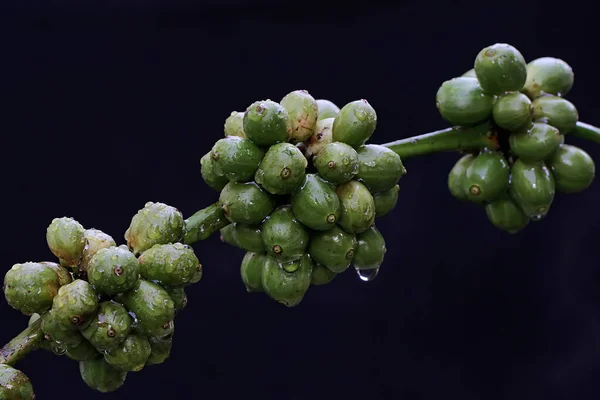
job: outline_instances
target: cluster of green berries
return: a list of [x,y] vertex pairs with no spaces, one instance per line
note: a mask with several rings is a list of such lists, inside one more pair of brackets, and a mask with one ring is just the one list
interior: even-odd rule
[[[29,262],[16,264],[5,274],[3,290],[8,304],[30,318],[30,325],[39,319],[44,337],[41,347],[79,362],[81,377],[88,386],[99,392],[111,392],[122,386],[128,373],[142,370],[145,366],[163,363],[170,355],[174,330],[174,316],[187,305],[186,287],[201,280],[202,267],[192,248],[182,243],[185,232],[185,222],[181,213],[175,208],[162,203],[149,202],[133,217],[125,235],[126,244],[117,245],[113,237],[97,229],[86,229],[77,221],[71,218],[55,218],[47,228],[47,244],[57,261]],[[21,380],[8,366],[0,365],[0,399],[31,399],[26,396],[12,395],[2,374],[12,374]],[[17,385],[10,385],[16,391]]]
[[449,173],[448,184],[451,194],[456,198],[484,206],[488,218],[495,227],[514,234],[526,227],[530,221],[540,221],[548,214],[556,193],[576,193],[588,188],[595,176],[595,165],[588,153],[578,147],[565,144],[565,136],[574,130],[578,121],[578,112],[575,106],[564,97],[572,88],[574,81],[574,71],[564,60],[550,57],[542,57],[527,63],[521,53],[511,45],[500,43],[482,49],[477,56],[473,68],[461,76],[444,82],[437,92],[436,103],[441,116],[453,125],[459,127],[470,127],[485,123],[490,125],[489,135],[494,138],[498,147],[481,149],[477,152],[463,155]]
[[225,137],[218,140],[210,151],[201,158],[201,173],[206,184],[220,193],[218,203],[230,224],[220,230],[222,241],[247,251],[241,263],[241,277],[247,291],[265,293],[274,300],[289,307],[298,306],[311,285],[322,285],[330,282],[352,265],[363,281],[372,280],[377,274],[386,250],[384,238],[375,225],[375,218],[389,213],[397,203],[400,178],[407,173],[399,156],[384,146],[366,143],[376,130],[377,118],[375,110],[366,100],[352,101],[340,109],[331,101],[313,98],[306,90],[296,90],[284,96],[279,102],[265,100],[253,102],[244,112],[233,111],[224,124]]

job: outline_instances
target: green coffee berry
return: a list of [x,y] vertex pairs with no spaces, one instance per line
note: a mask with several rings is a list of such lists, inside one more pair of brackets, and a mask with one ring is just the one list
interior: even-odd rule
[[156,244],[161,244],[172,243],[180,241],[184,235],[185,225],[182,213],[176,208],[163,203],[153,202],[147,202],[143,209],[139,210],[136,215],[132,218],[129,228],[126,230],[125,237],[128,246],[134,254],[138,255]]
[[395,185],[390,189],[373,194],[374,203],[375,207],[375,214],[376,218],[378,218],[386,215],[394,209],[397,203],[398,199],[399,189],[400,189],[399,185]]
[[484,151],[474,158],[466,170],[463,182],[463,190],[468,200],[479,205],[493,200],[508,189],[510,173],[510,168],[505,158],[500,152],[494,151]]
[[324,285],[331,282],[338,274],[319,264],[315,264],[311,276],[311,284],[316,286],[320,285]]
[[318,154],[313,159],[313,163],[321,177],[333,183],[339,184],[347,182],[355,177],[359,170],[359,161],[357,151],[349,145],[339,142],[333,142],[324,146]]
[[534,123],[529,127],[519,132],[515,132],[509,136],[509,141],[512,153],[525,161],[543,161],[556,151],[563,137],[560,133],[558,129],[550,125],[543,123]]
[[374,224],[370,228],[356,236],[357,241],[356,250],[352,262],[354,267],[359,270],[366,270],[379,268],[383,262],[387,250],[383,236]]
[[41,315],[41,330],[44,334],[46,339],[51,345],[65,349],[68,347],[78,346],[84,339],[80,332],[78,330],[66,329],[59,325],[56,316],[56,311],[53,309]]
[[579,118],[577,109],[572,103],[565,99],[557,96],[551,96],[549,95],[536,98],[532,103],[533,109],[533,119],[537,121],[545,122],[555,127],[564,135],[573,131]]
[[88,266],[88,280],[94,287],[98,293],[112,296],[132,289],[135,285],[139,277],[140,268],[137,257],[124,245],[115,246],[98,250],[91,259]]
[[83,361],[93,359],[98,357],[101,355],[95,347],[91,343],[86,340],[81,340],[79,344],[74,346],[67,346],[65,354],[69,358],[76,361]]
[[286,109],[281,105],[270,100],[265,100],[252,103],[245,112],[243,120],[243,128],[247,138],[260,147],[267,147],[275,144],[289,141],[292,135],[292,121]]
[[523,56],[518,50],[509,44],[501,43],[497,43],[481,50],[477,56],[475,62],[474,67],[477,78],[482,88],[488,93],[498,95],[508,91],[518,91],[522,89],[526,81],[527,75],[527,65]]
[[84,329],[89,323],[98,308],[98,295],[91,285],[85,281],[78,279],[71,283],[61,287],[53,301],[52,310],[57,323],[64,329]]
[[452,196],[462,201],[469,201],[469,197],[466,190],[467,186],[466,187],[465,179],[466,171],[475,158],[476,156],[472,154],[466,154],[461,157],[455,164],[449,173],[447,182],[449,190]]
[[595,176],[595,165],[593,160],[587,152],[575,146],[562,144],[546,162],[553,176],[556,190],[562,193],[575,193],[580,192],[588,188],[591,184]]
[[268,192],[275,195],[291,194],[302,181],[304,177],[307,164],[307,160],[301,151],[295,145],[288,143],[281,143],[273,145],[269,148],[256,171],[254,178],[255,182],[259,184]]
[[284,96],[280,102],[280,105],[285,108],[290,118],[292,130],[290,141],[294,143],[306,141],[313,134],[318,115],[318,105],[316,100],[305,90],[296,90]]
[[139,257],[139,265],[140,275],[145,279],[151,281],[158,281],[162,284],[173,287],[183,287],[200,281],[202,276],[202,266],[199,261],[193,250],[190,246],[179,243],[172,244],[156,245],[142,253]]
[[104,358],[109,365],[118,370],[124,372],[137,372],[142,370],[151,353],[151,347],[147,338],[137,334],[129,334],[121,345],[110,350],[104,354]]
[[495,123],[501,128],[511,131],[516,131],[530,124],[532,120],[532,112],[533,110],[531,100],[524,94],[517,92],[510,92],[498,98],[493,107],[493,118]]
[[318,108],[318,120],[322,120],[331,118],[335,118],[339,114],[340,110],[339,107],[329,100],[323,99],[317,99],[316,101]]
[[259,253],[247,252],[242,260],[240,270],[242,281],[248,293],[263,292],[261,277],[263,269],[267,259],[267,256]]
[[64,217],[53,219],[46,232],[46,238],[48,246],[53,254],[61,260],[67,265],[72,268],[76,268],[83,256],[86,243],[85,234],[84,236],[85,229],[81,224],[72,218]]
[[373,224],[375,216],[375,206],[373,197],[366,186],[356,180],[352,180],[337,187],[336,192],[340,200],[341,206],[341,211],[338,223],[340,227],[349,233],[359,233],[365,231]]
[[232,111],[225,121],[224,126],[224,134],[226,137],[231,136],[235,136],[243,138],[247,138],[246,137],[243,127],[244,112]]
[[291,205],[292,211],[297,220],[308,228],[319,231],[326,230],[332,228],[340,217],[341,209],[341,203],[335,191],[335,187],[315,174],[306,174],[304,181],[291,196]]
[[87,245],[84,252],[80,265],[81,270],[87,271],[91,258],[95,255],[98,250],[105,248],[116,246],[115,240],[109,235],[97,229],[88,229],[84,231],[84,235],[87,241]]
[[7,303],[13,308],[28,316],[34,313],[43,313],[52,307],[53,299],[57,294],[61,286],[61,282],[55,269],[44,263],[25,262],[13,265],[11,269],[7,272],[4,278],[4,292]]
[[174,287],[162,286],[168,294],[171,299],[173,300],[174,304],[175,313],[177,313],[184,309],[187,305],[188,299],[184,288],[180,287]]
[[218,140],[213,147],[210,153],[212,161],[214,173],[219,176],[224,176],[231,182],[245,182],[252,181],[261,161],[265,154],[258,146],[248,139],[243,138],[236,136],[229,136]]
[[332,128],[332,141],[345,143],[355,148],[359,147],[369,140],[376,128],[377,122],[377,115],[373,107],[369,104],[367,100],[363,99],[350,102],[343,107],[335,118]]
[[332,142],[332,129],[335,118],[331,117],[332,118],[327,118],[318,120],[315,126],[314,132],[312,136],[308,139],[307,149],[305,153],[308,157],[316,156],[326,145]]
[[296,260],[302,257],[308,245],[309,239],[309,233],[299,221],[295,218],[290,205],[285,205],[279,207],[269,215],[261,227],[261,234],[264,246],[267,253],[280,263],[292,261]]
[[544,162],[526,162],[519,159],[514,162],[511,172],[511,179],[509,193],[512,198],[519,206],[527,217],[535,221],[539,221],[545,217],[549,211],[555,195],[555,184],[552,174]]
[[344,231],[339,226],[335,226],[327,231],[318,232],[313,235],[309,244],[308,252],[313,260],[317,263],[327,268],[333,272],[338,273],[344,272],[351,264],[356,250],[357,240],[355,235]]
[[531,61],[527,66],[527,78],[523,90],[532,100],[542,95],[549,94],[563,97],[569,93],[572,88],[574,81],[574,74],[572,68],[564,61],[560,59],[551,57],[544,57]]
[[505,193],[493,201],[485,205],[486,214],[491,223],[497,228],[509,233],[513,234],[518,232],[525,228],[529,223],[529,219],[513,199],[506,193]]
[[89,325],[81,331],[83,336],[99,351],[104,352],[112,349],[120,345],[130,333],[133,325],[133,319],[129,314],[128,310],[122,305],[113,301],[106,301],[99,304],[98,312],[91,320]]
[[292,262],[295,268],[287,267],[288,271],[285,270],[279,261],[269,256],[266,261],[261,280],[264,291],[268,296],[287,307],[293,307],[298,305],[304,297],[310,286],[313,266],[313,262],[307,253],[299,259]]
[[362,183],[373,193],[384,191],[390,189],[396,185],[402,176],[406,174],[406,170],[398,154],[386,147],[380,145],[368,144],[357,149],[359,169],[355,179]]
[[151,337],[158,337],[163,338],[172,334],[173,328],[172,322],[175,314],[175,306],[167,291],[156,283],[140,279],[134,289],[123,294],[120,300],[130,312],[135,314],[136,321],[141,332]]
[[145,366],[155,365],[164,363],[170,355],[171,350],[172,346],[172,338],[164,339],[153,338],[149,338],[149,340],[151,351],[150,355],[146,361]]
[[102,393],[108,393],[113,392],[120,388],[124,383],[127,376],[127,372],[123,372],[116,369],[107,363],[103,357],[95,358],[79,362],[80,375],[87,386],[96,391]]
[[271,212],[275,207],[275,200],[271,195],[254,182],[246,183],[237,183],[231,182],[220,192],[219,202],[224,211],[225,217],[231,222],[252,225],[260,224]]
[[478,124],[488,119],[492,116],[492,111],[495,98],[493,95],[485,93],[481,87],[477,79],[466,77],[459,77],[444,82],[440,87],[436,95],[436,106],[442,117],[451,124],[457,126],[469,126]]
[[28,377],[23,372],[5,364],[0,364],[0,399],[5,400],[34,400],[36,397],[31,383]]
[[213,160],[211,152],[207,152],[200,160],[201,168],[201,175],[205,183],[212,189],[216,191],[221,191],[229,181],[226,176],[220,176],[216,174]]

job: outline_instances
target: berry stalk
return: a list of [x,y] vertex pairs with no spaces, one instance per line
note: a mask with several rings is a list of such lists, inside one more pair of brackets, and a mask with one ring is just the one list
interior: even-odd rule
[[485,123],[476,126],[467,128],[457,126],[395,141],[383,144],[386,147],[392,150],[400,156],[402,160],[412,157],[448,151],[461,151],[478,150],[482,148],[499,149],[498,137],[493,133],[491,124]]
[[219,230],[230,224],[230,223],[225,217],[223,209],[217,202],[207,207],[196,212],[192,216],[185,220],[186,232],[183,240],[185,244],[191,244],[206,239]]
[[34,322],[8,343],[0,349],[0,364],[5,364],[13,366],[30,352],[38,348],[42,341],[44,336],[41,329],[41,319],[38,319]]
[[583,122],[577,122],[574,130],[571,135],[573,135],[593,142],[600,143],[600,128],[591,125]]

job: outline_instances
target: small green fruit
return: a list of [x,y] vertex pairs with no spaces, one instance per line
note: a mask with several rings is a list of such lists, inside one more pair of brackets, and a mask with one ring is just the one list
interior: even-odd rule
[[281,263],[293,261],[302,257],[308,245],[309,239],[309,234],[305,228],[295,217],[290,206],[286,205],[278,208],[270,214],[261,227],[261,235],[266,252],[276,260]]
[[359,170],[359,163],[357,151],[349,145],[339,142],[333,142],[324,146],[318,154],[313,159],[313,163],[317,170],[320,176],[329,181],[338,184],[347,182],[355,177]]
[[359,169],[355,179],[362,183],[369,189],[372,194],[390,189],[396,185],[402,176],[406,175],[406,170],[398,154],[386,147],[380,145],[368,144],[357,149]]
[[314,132],[312,136],[308,139],[307,149],[305,153],[308,157],[316,156],[326,145],[332,142],[332,131],[333,123],[335,119],[332,117],[318,120],[315,126]]
[[121,345],[110,350],[104,354],[105,361],[116,369],[123,372],[137,372],[142,370],[151,353],[151,347],[147,338],[137,334],[130,334]]
[[518,50],[509,44],[501,43],[497,43],[481,50],[477,56],[475,61],[474,68],[478,79],[482,88],[488,93],[498,95],[508,91],[518,91],[522,89],[526,81],[527,75],[527,65],[523,56]]
[[211,152],[207,152],[200,160],[201,168],[201,175],[204,181],[209,187],[218,192],[222,190],[229,181],[228,177],[220,176],[216,174],[213,160]]
[[509,131],[516,131],[530,124],[532,120],[532,102],[527,96],[519,92],[510,92],[499,98],[495,103],[493,109],[493,119],[498,126]]
[[554,179],[551,172],[543,162],[527,162],[519,159],[514,162],[512,167],[509,193],[512,198],[520,207],[526,216],[535,221],[539,221],[545,217],[549,211],[555,195],[555,186]]
[[340,227],[336,226],[327,231],[318,232],[313,235],[309,244],[308,252],[313,260],[317,263],[327,268],[333,272],[338,273],[344,272],[351,264],[356,250],[357,240],[355,235],[344,231]]
[[383,236],[374,224],[368,230],[356,235],[357,243],[356,250],[352,262],[354,267],[359,270],[376,269],[380,267],[384,260],[387,250]]
[[537,121],[544,122],[557,128],[561,134],[565,135],[573,131],[579,118],[577,109],[572,103],[565,99],[557,96],[551,96],[549,95],[536,98],[533,102],[533,119]]
[[494,151],[484,151],[474,158],[466,170],[464,178],[464,192],[468,200],[479,205],[493,200],[507,190],[509,184],[510,168],[504,157],[500,152]]
[[291,194],[302,181],[304,177],[307,165],[307,161],[304,155],[295,145],[288,143],[279,143],[269,148],[256,171],[254,178],[255,182],[259,184],[268,192],[275,195],[280,195]]
[[292,134],[292,124],[289,114],[283,106],[270,100],[265,100],[252,103],[245,112],[243,122],[243,128],[247,138],[260,147],[268,147],[275,144],[289,141]]
[[84,329],[89,323],[95,314],[98,308],[98,294],[88,282],[78,279],[71,283],[61,287],[53,301],[52,311],[57,323],[64,329],[70,330],[79,329]]
[[311,229],[319,231],[326,230],[332,228],[340,217],[341,209],[341,204],[333,186],[315,174],[306,174],[304,181],[291,196],[291,204],[292,212],[299,222]]
[[235,136],[243,138],[247,138],[246,137],[243,127],[244,112],[232,111],[225,121],[224,126],[224,133],[225,137],[231,136]]
[[310,286],[313,267],[313,262],[307,253],[299,259],[292,262],[293,266],[287,266],[288,270],[293,272],[286,271],[279,261],[269,256],[266,261],[262,275],[262,287],[267,295],[276,301],[288,307],[293,307],[299,305]]
[[139,270],[142,278],[151,281],[157,281],[164,285],[174,287],[184,287],[199,282],[202,277],[202,267],[192,247],[178,242],[172,244],[156,245],[142,253],[139,257]]
[[513,199],[506,193],[490,203],[486,204],[485,208],[486,214],[491,223],[497,228],[509,233],[513,234],[518,232],[525,228],[529,223],[529,219]]
[[88,280],[94,287],[98,293],[112,296],[132,289],[135,285],[139,277],[140,270],[138,260],[134,254],[124,245],[100,249],[91,259],[88,268]]
[[247,252],[242,261],[240,270],[242,281],[248,293],[263,292],[261,277],[263,269],[267,259],[267,255],[251,252]]
[[331,282],[338,274],[319,264],[315,264],[312,271],[311,280],[311,284],[316,286],[320,285],[324,285]]
[[78,267],[80,261],[83,256],[86,244],[85,231],[84,227],[78,222],[72,218],[65,217],[53,219],[46,232],[47,243],[52,253],[68,266],[73,269]]
[[589,154],[580,148],[570,145],[563,144],[557,150],[546,162],[547,165],[552,173],[554,179],[556,190],[562,193],[575,193],[580,192],[588,188],[594,180],[595,174],[595,165],[593,160]]
[[100,352],[104,352],[117,347],[122,344],[125,339],[131,332],[133,323],[133,319],[129,314],[127,309],[122,305],[113,301],[107,301],[100,304],[97,313],[86,328],[81,331],[83,336]]
[[527,66],[527,79],[523,89],[526,94],[532,99],[548,94],[564,97],[570,92],[574,83],[574,74],[572,68],[564,61],[560,59],[551,57],[543,57],[532,61]]
[[341,212],[338,224],[346,231],[350,233],[359,233],[365,231],[373,224],[375,217],[375,206],[373,197],[366,186],[356,180],[352,180],[337,187],[336,191],[341,203]]
[[534,123],[529,127],[522,131],[513,133],[509,137],[509,141],[512,152],[517,156],[525,161],[543,161],[556,151],[561,142],[563,135],[560,134],[559,130],[552,126],[544,123]]
[[219,202],[224,212],[226,218],[231,222],[252,225],[258,225],[268,216],[275,207],[275,200],[271,195],[254,182],[246,183],[237,183],[231,182],[220,192]]
[[231,182],[245,182],[252,181],[257,170],[265,154],[258,146],[248,139],[243,138],[236,136],[231,136],[217,140],[210,153],[212,161],[214,173],[217,175],[226,177]]
[[102,393],[108,393],[113,392],[120,388],[124,383],[127,376],[127,372],[123,372],[116,369],[107,363],[103,357],[101,357],[79,362],[80,375],[87,386],[96,391]]
[[398,200],[399,190],[400,189],[399,185],[396,185],[390,189],[373,194],[373,196],[375,207],[375,214],[376,218],[382,217],[386,215],[394,209],[396,205]]
[[469,201],[469,197],[465,189],[467,188],[465,180],[466,171],[476,157],[474,154],[465,154],[455,164],[448,174],[448,179],[447,181],[449,190],[452,196],[462,201]]
[[452,125],[459,126],[469,126],[478,124],[489,119],[492,115],[493,104],[495,99],[493,95],[484,92],[477,79],[466,77],[459,77],[444,82],[440,87],[436,95],[436,105],[441,116]]
[[156,283],[140,279],[134,289],[128,292],[124,293],[119,301],[131,312],[135,314],[139,330],[149,337],[156,337],[163,338],[172,334],[173,330],[173,326],[172,322],[175,314],[175,306],[167,291]]
[[332,129],[332,138],[334,142],[343,142],[355,148],[359,147],[369,140],[376,128],[377,122],[377,115],[373,107],[369,104],[367,100],[363,99],[350,102],[343,107],[335,118]]
[[296,90],[289,93],[281,99],[280,104],[287,112],[291,122],[292,132],[290,141],[294,143],[302,142],[308,139],[313,134],[318,116],[318,102],[305,90]]
[[317,99],[318,113],[318,120],[322,120],[330,118],[334,118],[338,115],[340,111],[339,107],[332,102],[328,100],[324,99]]
[[36,397],[31,383],[28,377],[23,372],[5,364],[0,364],[0,400],[34,400]]
[[4,281],[4,292],[7,303],[13,308],[28,316],[34,313],[41,314],[51,309],[55,297],[58,293],[61,286],[61,282],[57,273],[52,267],[43,263],[26,262],[13,265],[11,269],[5,274]]
[[83,271],[87,271],[91,258],[95,255],[97,251],[103,248],[107,248],[111,247],[116,246],[115,240],[109,235],[97,229],[87,229],[84,233],[87,243],[80,265],[80,269]]

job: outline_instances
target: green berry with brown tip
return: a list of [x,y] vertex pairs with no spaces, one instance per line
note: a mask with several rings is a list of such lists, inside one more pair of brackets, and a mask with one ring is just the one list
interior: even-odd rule
[[560,59],[552,57],[541,57],[530,62],[527,66],[527,79],[524,86],[523,91],[532,99],[548,94],[564,97],[569,93],[573,86],[574,82],[574,73],[571,67],[564,61]]
[[224,176],[231,182],[245,182],[252,181],[261,161],[265,155],[264,151],[251,141],[247,139],[236,136],[229,136],[218,140],[213,147],[210,153],[212,161],[214,173],[219,176]]
[[200,281],[202,277],[202,267],[192,247],[178,242],[172,244],[156,245],[142,253],[138,258],[140,275],[145,279],[151,281],[159,281],[161,284],[173,287],[184,287]]
[[53,301],[52,310],[57,323],[64,329],[84,329],[89,323],[95,314],[98,308],[98,294],[88,282],[78,279],[71,283],[61,287]]
[[106,301],[99,304],[98,312],[92,319],[89,325],[81,331],[83,336],[98,350],[102,352],[110,350],[120,345],[130,333],[133,325],[133,319],[126,308],[122,305],[114,301]]
[[308,252],[313,260],[317,263],[327,268],[333,272],[338,273],[344,272],[351,264],[356,250],[357,242],[355,235],[344,231],[338,225],[329,230],[318,232],[313,235],[309,244]]
[[138,334],[130,334],[125,339],[121,345],[110,350],[103,355],[106,362],[116,369],[123,372],[138,372],[142,370],[151,353],[151,346],[147,338]]
[[316,101],[318,109],[318,120],[322,120],[331,118],[335,118],[340,112],[340,108],[336,104],[329,100],[325,99],[317,99]]
[[125,245],[99,249],[89,262],[87,274],[89,282],[91,283],[99,294],[105,294],[111,296],[127,291],[133,288],[139,278],[140,269],[138,259]]
[[343,106],[339,113],[335,118],[332,129],[332,138],[334,142],[340,142],[345,143],[355,148],[360,147],[372,137],[377,125],[377,115],[374,109],[367,100],[361,99],[349,103]]
[[294,143],[302,142],[306,140],[313,134],[318,115],[318,105],[316,100],[305,90],[295,90],[284,96],[280,101],[280,105],[285,108],[290,118],[292,130],[290,141]]
[[510,173],[510,168],[507,161],[501,153],[497,151],[483,151],[470,163],[465,172],[463,183],[463,189],[467,199],[472,202],[478,204],[482,204],[493,200],[508,189]]
[[158,202],[147,202],[143,209],[139,210],[136,215],[132,218],[130,225],[126,231],[125,236],[128,246],[136,256],[137,255],[157,244],[166,244],[181,241],[185,233],[185,222],[182,214],[177,208]]
[[474,63],[474,67],[477,78],[483,90],[488,93],[498,95],[508,91],[518,91],[522,89],[526,81],[527,75],[527,65],[523,56],[515,47],[505,43],[496,43],[496,44],[486,47],[479,52]]
[[6,364],[0,364],[0,400],[34,400],[36,397],[30,380],[24,373]]
[[53,254],[61,260],[66,265],[73,269],[77,267],[83,255],[86,244],[85,231],[84,227],[77,221],[72,218],[66,217],[53,219],[46,232],[46,238],[48,246]]
[[484,92],[477,79],[468,77],[459,77],[443,82],[436,94],[436,106],[442,118],[455,126],[470,126],[479,124],[489,119],[492,115],[492,111],[495,98],[493,95]]
[[58,293],[61,286],[61,280],[55,269],[44,263],[26,262],[16,264],[5,274],[3,287],[6,300],[11,307],[19,311],[25,315],[29,316],[35,313],[41,314],[51,309],[55,297]]
[[87,243],[80,265],[80,269],[83,271],[87,271],[91,258],[96,254],[99,249],[112,247],[117,245],[116,244],[115,240],[109,235],[97,229],[86,229],[84,233]]
[[307,229],[295,218],[290,205],[285,205],[278,208],[270,214],[261,227],[261,234],[266,253],[282,263],[296,260],[302,257],[307,247],[310,238]]
[[336,184],[339,184],[347,182],[355,177],[359,170],[359,161],[357,151],[350,145],[340,142],[331,142],[323,147],[313,159],[313,163],[317,170],[320,176],[326,180]]
[[303,181],[307,165],[307,161],[303,153],[295,145],[288,143],[281,143],[273,145],[269,148],[261,162],[254,176],[254,180],[268,192],[275,195],[282,195],[291,194],[298,186]]
[[66,329],[59,325],[56,316],[56,311],[53,309],[41,315],[41,330],[44,334],[46,339],[52,346],[64,348],[77,346],[84,340],[85,340],[81,333],[77,330],[71,329]]
[[340,216],[341,210],[341,203],[333,185],[326,181],[316,174],[306,174],[304,181],[296,190],[292,195],[290,200],[293,213],[300,223],[311,229],[319,231],[330,229],[335,225]]
[[545,122],[557,128],[561,134],[566,135],[574,130],[579,118],[578,112],[575,106],[569,101],[561,97],[548,95],[536,98],[532,103],[533,109],[533,119],[536,121]]
[[225,121],[224,126],[224,134],[226,137],[231,136],[235,136],[243,138],[247,138],[246,137],[243,127],[244,112],[232,111]]
[[457,161],[449,172],[447,182],[449,190],[452,196],[462,201],[469,201],[469,197],[467,194],[465,181],[466,171],[470,164],[472,163],[476,156],[472,154],[465,154]]
[[271,100],[267,100],[257,101],[251,104],[244,113],[243,124],[243,129],[247,138],[260,147],[268,147],[278,143],[288,142],[292,135],[292,121],[287,111],[282,105]]
[[530,124],[532,120],[532,113],[533,109],[531,100],[525,95],[519,92],[510,92],[498,98],[493,107],[493,117],[494,121],[499,127],[509,131],[516,131]]
[[103,357],[95,358],[79,362],[79,368],[82,379],[92,390],[102,393],[108,393],[113,392],[120,388],[124,383],[128,373],[120,371],[108,364]]
[[173,326],[172,322],[175,314],[175,306],[173,301],[166,290],[156,283],[140,279],[134,289],[123,294],[119,300],[131,312],[135,315],[136,320],[139,331],[150,337],[156,337],[163,338],[172,334],[173,330]]

